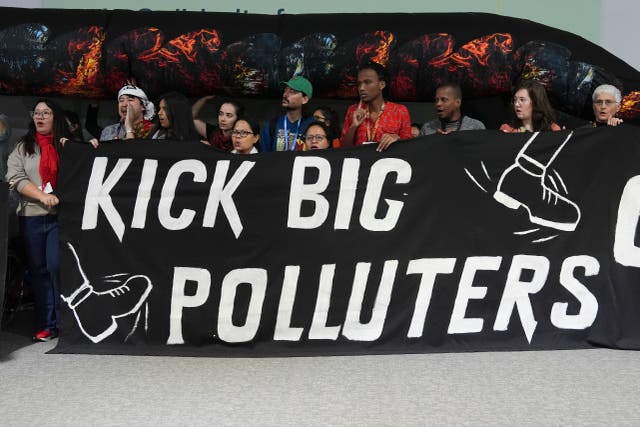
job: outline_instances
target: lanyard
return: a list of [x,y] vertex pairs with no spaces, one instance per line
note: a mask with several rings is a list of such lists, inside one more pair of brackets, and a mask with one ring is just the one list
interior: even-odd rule
[[383,113],[385,108],[385,104],[383,103],[381,107],[381,109],[374,123],[374,126],[373,131],[371,134],[370,124],[370,120],[367,121],[366,134],[367,132],[367,141],[369,142],[373,142],[376,135],[377,129],[378,129],[379,121]]
[[289,142],[288,122],[286,114],[285,114],[283,118],[283,123],[285,143],[285,151],[289,150],[294,151],[295,149],[295,145],[298,137],[300,125],[301,123],[301,118],[297,120],[297,125],[294,137],[291,146],[289,146],[288,140]]

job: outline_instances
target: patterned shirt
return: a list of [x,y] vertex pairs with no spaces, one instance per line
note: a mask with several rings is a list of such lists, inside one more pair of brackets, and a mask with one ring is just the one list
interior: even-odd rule
[[[399,135],[400,139],[409,139],[412,137],[411,132],[411,121],[409,112],[405,106],[391,102],[385,102],[383,111],[375,121],[368,117],[361,124],[356,131],[354,139],[354,145],[360,145],[364,142],[379,142],[381,138],[384,134],[392,134]],[[347,112],[341,138],[342,144],[344,147],[344,139],[353,121],[353,114],[358,107],[358,103],[350,106]]]
[[[290,122],[285,114],[265,123],[262,127],[260,134],[259,147],[259,152],[288,151],[301,151],[304,144],[301,139],[309,125],[314,121],[313,117],[304,117],[294,122]],[[285,134],[285,126],[287,130]]]
[[453,122],[448,122],[438,119],[432,120],[424,124],[421,129],[420,135],[428,135],[437,133],[438,130],[449,131],[481,130],[485,129],[484,124],[478,120],[463,115],[460,120]]
[[[126,135],[126,131],[123,121],[115,124],[105,127],[102,132],[100,137],[100,141],[106,141],[120,139],[125,139]],[[134,126],[134,133],[136,139],[143,139],[149,137],[153,126],[153,122],[143,119],[143,121]]]

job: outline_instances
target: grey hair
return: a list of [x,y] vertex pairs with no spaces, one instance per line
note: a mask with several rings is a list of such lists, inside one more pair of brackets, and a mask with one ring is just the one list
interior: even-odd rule
[[617,103],[621,102],[622,98],[620,90],[616,87],[612,85],[608,84],[602,84],[595,89],[592,96],[592,100],[595,101],[597,96],[600,94],[609,94],[613,95]]

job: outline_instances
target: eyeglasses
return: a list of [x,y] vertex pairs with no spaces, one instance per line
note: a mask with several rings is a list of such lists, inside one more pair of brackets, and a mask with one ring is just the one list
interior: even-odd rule
[[607,100],[599,100],[593,101],[593,105],[602,106],[606,106],[608,107],[612,105],[617,104],[617,102],[613,100],[605,99]]
[[514,98],[512,101],[512,102],[515,106],[516,104],[525,105],[531,102],[531,99],[527,98]]
[[304,141],[315,142],[320,142],[326,139],[327,138],[326,135],[317,134],[315,135],[306,135],[304,139],[306,140]]
[[255,133],[244,130],[237,131],[239,130],[233,130],[231,133],[232,136],[239,138],[244,138],[248,136],[249,135],[255,135],[253,134]]
[[313,116],[314,120],[324,123],[326,120],[326,118],[322,116],[318,115],[315,115]]
[[44,110],[46,111],[30,111],[29,113],[32,118],[37,117],[45,118],[46,119],[53,116],[53,112],[48,110]]

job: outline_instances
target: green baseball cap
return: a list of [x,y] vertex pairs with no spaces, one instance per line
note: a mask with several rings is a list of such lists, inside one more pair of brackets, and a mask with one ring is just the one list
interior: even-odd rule
[[312,98],[312,91],[313,91],[311,82],[305,78],[301,76],[293,76],[289,81],[285,82],[284,81],[279,84],[284,85],[289,87],[294,90],[299,91],[306,95],[307,97]]

